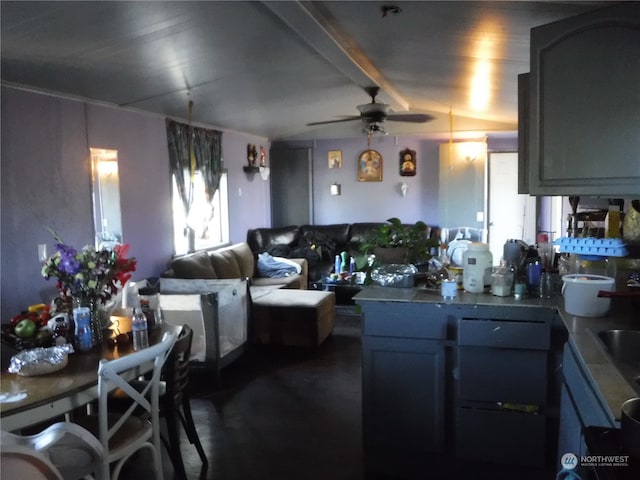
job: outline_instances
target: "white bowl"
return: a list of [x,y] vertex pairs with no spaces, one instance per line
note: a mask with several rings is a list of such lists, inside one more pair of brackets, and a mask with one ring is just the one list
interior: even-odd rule
[[615,284],[615,278],[600,275],[588,274],[569,274],[562,277],[563,282],[562,291],[564,299],[564,309],[567,313],[580,316],[591,317],[597,317],[604,316],[608,313],[610,306],[610,298],[602,298],[598,297],[598,291],[613,291]]

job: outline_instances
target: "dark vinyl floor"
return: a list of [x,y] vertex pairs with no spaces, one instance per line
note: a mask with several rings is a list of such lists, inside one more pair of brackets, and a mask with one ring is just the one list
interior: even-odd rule
[[[268,347],[252,348],[242,357],[222,371],[221,386],[217,387],[208,376],[196,370],[191,377],[193,414],[209,463],[207,471],[201,471],[201,463],[195,448],[184,439],[182,451],[188,477],[194,479],[229,480],[356,480],[386,478],[365,475],[362,461],[361,354],[360,327],[357,317],[341,316],[331,337],[316,350],[287,349]],[[527,471],[489,467],[451,465],[423,477],[433,479],[443,478],[549,480],[556,476],[536,470]],[[149,478],[152,471],[149,460],[143,452],[130,460],[120,478],[125,480]],[[163,457],[166,480],[174,478],[173,469],[166,453]]]

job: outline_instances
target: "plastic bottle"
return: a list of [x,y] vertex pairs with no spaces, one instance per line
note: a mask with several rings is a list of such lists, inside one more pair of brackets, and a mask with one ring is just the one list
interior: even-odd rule
[[53,338],[55,345],[62,345],[68,343],[70,343],[69,340],[68,328],[66,323],[63,318],[57,318],[55,324],[53,331]]
[[529,259],[527,266],[527,285],[530,297],[540,297],[540,279],[543,268],[542,264],[542,260],[538,257]]
[[147,322],[146,317],[142,311],[140,307],[135,307],[134,314],[132,320],[132,324],[133,342],[134,350],[140,350],[149,347],[148,339]]
[[141,310],[147,318],[147,328],[151,330],[160,325],[162,322],[161,312],[159,304],[158,291],[152,287],[143,287],[138,290],[138,298]]
[[335,273],[338,274],[340,273],[341,261],[341,256],[337,254],[335,257],[334,268]]
[[341,272],[346,272],[347,270],[347,257],[348,255],[346,251],[342,251],[340,255],[341,256],[340,271]]
[[74,345],[76,349],[82,352],[90,351],[94,345],[90,322],[90,309],[87,307],[76,307],[73,311],[73,318],[75,326],[75,343]]
[[468,248],[463,255],[463,284],[464,290],[470,293],[483,293],[486,287],[490,286],[493,260],[488,244],[479,242],[475,242],[470,244]]

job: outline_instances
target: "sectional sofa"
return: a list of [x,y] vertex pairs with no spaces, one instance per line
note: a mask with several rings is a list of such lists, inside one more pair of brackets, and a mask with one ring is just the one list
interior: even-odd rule
[[[346,251],[351,256],[360,256],[362,246],[383,223],[370,223],[289,226],[277,228],[256,228],[248,231],[246,241],[223,248],[198,252],[174,258],[161,277],[188,279],[180,287],[180,292],[192,288],[199,292],[212,282],[217,289],[217,283],[232,279],[248,279],[249,289],[249,337],[253,343],[301,346],[317,346],[332,333],[335,321],[335,296],[333,292],[306,290],[310,286],[332,271],[336,254]],[[264,252],[276,257],[284,257],[300,265],[300,272],[274,278],[261,275],[258,259]],[[427,235],[431,238],[438,238],[441,232],[435,227],[427,227]],[[218,330],[214,326],[204,325],[204,329],[214,336]]]
[[[334,266],[335,255],[345,250],[350,256],[358,257],[362,255],[361,246],[386,222],[372,222],[370,223],[347,223],[323,225],[296,225],[274,228],[262,228],[250,229],[247,234],[247,243],[254,254],[267,252],[272,255],[290,258],[305,258],[308,264],[308,279],[309,283],[317,281],[331,272]],[[433,226],[427,226],[427,233],[430,238],[439,238],[440,228]]]
[[296,273],[283,277],[276,278],[261,276],[258,271],[257,260],[257,254],[252,251],[247,243],[243,242],[222,248],[201,251],[174,258],[171,262],[168,269],[163,273],[162,277],[186,279],[230,279],[247,278],[251,286],[264,287],[306,289],[308,284],[308,265],[305,258],[289,258],[294,262],[300,265],[300,273]]

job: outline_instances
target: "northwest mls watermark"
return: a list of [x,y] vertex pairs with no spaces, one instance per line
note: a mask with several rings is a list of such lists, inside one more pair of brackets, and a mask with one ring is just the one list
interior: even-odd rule
[[580,466],[601,467],[625,467],[629,466],[629,455],[589,455],[585,456],[580,456]]
[[565,453],[561,458],[561,464],[564,469],[571,470],[579,466],[588,467],[629,467],[629,455],[587,455],[578,457],[572,453]]

